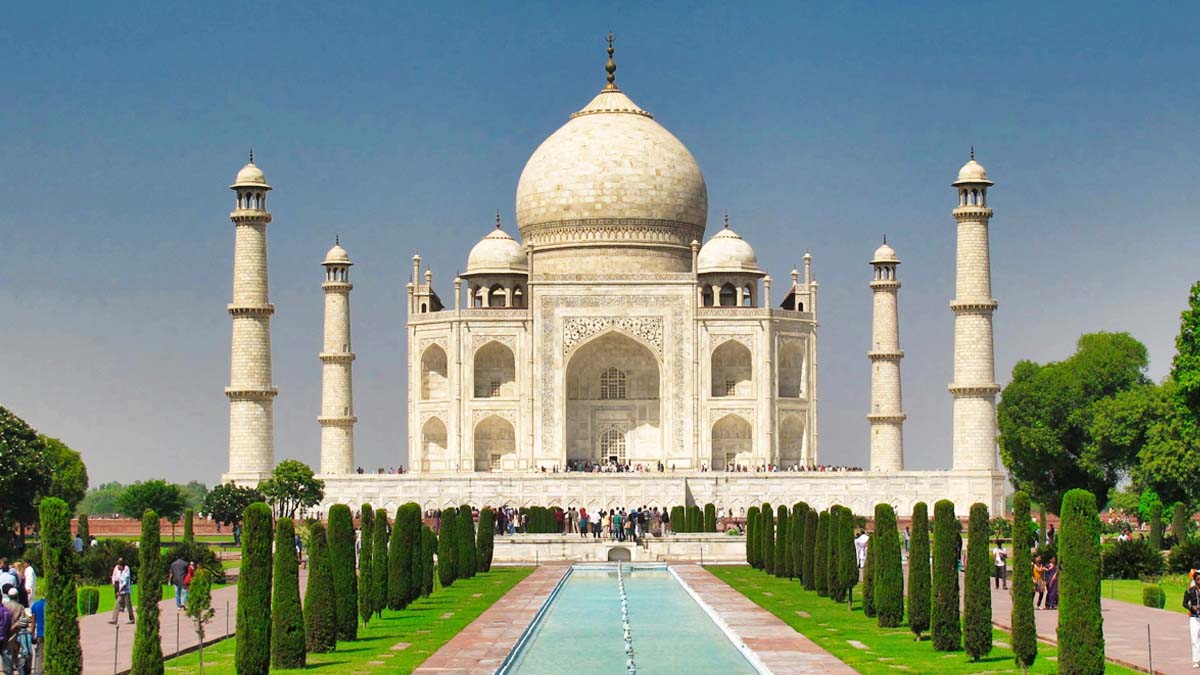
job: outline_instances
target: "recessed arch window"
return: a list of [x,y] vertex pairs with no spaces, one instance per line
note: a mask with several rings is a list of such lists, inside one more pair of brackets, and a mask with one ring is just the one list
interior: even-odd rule
[[600,380],[600,398],[612,400],[627,399],[627,380],[625,372],[615,367],[610,367],[601,373]]
[[611,462],[615,460],[617,464],[623,464],[626,460],[626,448],[625,435],[621,430],[615,429],[609,429],[602,434],[600,441],[600,458],[602,462]]

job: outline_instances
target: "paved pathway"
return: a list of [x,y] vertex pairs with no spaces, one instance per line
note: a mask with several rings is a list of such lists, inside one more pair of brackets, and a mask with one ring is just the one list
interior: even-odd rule
[[[1145,671],[1149,670],[1150,652],[1147,645],[1147,627],[1149,625],[1154,671],[1166,675],[1183,675],[1197,672],[1190,667],[1190,643],[1188,637],[1188,620],[1186,614],[1149,608],[1102,597],[1101,603],[1104,626],[1106,656],[1110,659]],[[1011,592],[992,589],[993,621],[1006,629],[1011,629]],[[1057,643],[1057,631],[1058,611],[1034,610],[1039,637]],[[1168,598],[1168,602],[1178,602],[1179,598]]]

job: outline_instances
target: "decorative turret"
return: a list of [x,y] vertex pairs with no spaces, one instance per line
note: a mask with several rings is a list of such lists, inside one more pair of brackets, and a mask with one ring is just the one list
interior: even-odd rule
[[229,458],[228,472],[222,479],[252,485],[269,476],[274,466],[273,421],[273,399],[278,393],[272,382],[270,323],[274,308],[269,299],[266,229],[272,218],[266,207],[266,194],[271,188],[261,170],[254,163],[252,150],[250,160],[238,173],[230,188],[237,194],[235,208],[230,217],[235,226],[235,248],[232,302],[227,307],[232,319],[232,338],[230,384],[225,391],[230,403]]
[[352,366],[355,356],[351,348],[350,309],[350,292],[353,287],[348,277],[352,263],[346,250],[340,246],[340,240],[335,239],[335,246],[328,251],[322,264],[325,269],[325,279],[322,286],[325,296],[324,334],[322,350],[319,356],[322,363],[322,397],[319,421],[321,429],[320,474],[350,474],[353,470],[354,458],[353,429],[357,419],[353,413]]
[[992,184],[983,166],[975,160],[973,147],[969,161],[960,169],[957,180],[952,183],[958,194],[958,206],[953,211],[957,226],[956,295],[949,305],[955,317],[954,358],[954,382],[948,387],[953,397],[953,469],[959,471],[996,470],[996,421],[995,398],[1000,389],[995,382],[994,369],[992,315],[998,304],[991,296],[990,275],[989,225],[992,211],[987,205],[987,191]]
[[766,274],[760,270],[754,249],[729,226],[729,219],[727,211],[724,216],[724,227],[699,249],[696,259],[696,268],[701,288],[701,307],[758,307],[757,282]]
[[904,353],[899,349],[897,296],[900,285],[896,272],[900,261],[885,239],[870,262],[873,268],[873,278],[870,284],[873,294],[873,318],[872,345],[868,355],[872,365],[871,382],[871,408],[867,417],[870,424],[870,471],[903,471],[903,452],[902,427],[906,417],[902,410],[900,363]]
[[495,219],[495,228],[479,241],[469,253],[466,270],[460,276],[468,282],[468,308],[497,309],[522,308],[527,307],[526,286],[528,279],[528,254],[519,242],[502,229],[501,217],[498,210]]

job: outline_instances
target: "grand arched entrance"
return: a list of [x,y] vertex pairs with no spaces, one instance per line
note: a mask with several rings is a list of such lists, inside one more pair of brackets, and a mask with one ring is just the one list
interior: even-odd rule
[[609,332],[586,343],[571,355],[566,371],[566,408],[565,449],[568,462],[585,461],[607,463],[654,463],[663,458],[661,436],[660,374],[659,364],[653,353],[641,343],[619,332]]

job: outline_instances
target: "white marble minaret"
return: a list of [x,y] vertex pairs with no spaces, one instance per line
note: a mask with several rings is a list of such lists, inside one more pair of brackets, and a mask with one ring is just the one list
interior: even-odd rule
[[349,298],[352,285],[349,280],[349,269],[352,264],[346,250],[338,242],[328,251],[322,264],[325,268],[325,280],[322,285],[325,295],[324,334],[322,351],[319,356],[322,363],[322,399],[319,420],[321,430],[320,474],[348,474],[353,472],[354,455],[353,428],[356,421],[353,410],[352,381],[352,364],[356,357],[351,348],[350,311]]
[[250,162],[239,171],[231,188],[236,192],[236,207],[229,217],[235,225],[235,247],[232,302],[227,306],[232,319],[232,338],[230,383],[225,392],[230,401],[229,464],[224,479],[253,485],[270,474],[274,465],[273,400],[278,390],[272,385],[272,362],[270,323],[274,308],[269,299],[266,229],[272,218],[265,205],[266,195],[270,188],[262,171],[254,164],[251,151]]
[[870,284],[873,294],[873,318],[872,345],[868,355],[872,365],[871,380],[871,408],[867,417],[870,424],[870,471],[900,471],[904,470],[902,428],[906,416],[903,412],[901,392],[900,364],[903,354],[899,347],[897,294],[901,285],[896,273],[900,261],[885,239],[872,258],[873,278]]
[[992,317],[998,303],[992,298],[990,280],[989,223],[993,211],[987,207],[987,189],[992,185],[983,166],[975,161],[973,148],[970,159],[961,169],[954,184],[958,192],[958,206],[952,211],[957,224],[956,293],[950,305],[955,317],[954,358],[954,382],[948,387],[953,397],[953,470],[996,470],[996,421],[995,398],[1000,389],[995,382],[994,371]]

